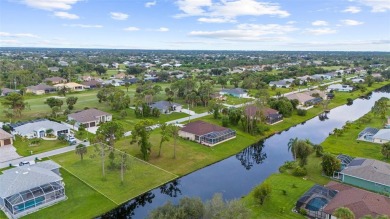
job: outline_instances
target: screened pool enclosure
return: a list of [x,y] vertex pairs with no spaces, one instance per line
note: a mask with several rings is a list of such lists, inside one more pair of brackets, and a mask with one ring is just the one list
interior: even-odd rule
[[218,143],[235,137],[236,136],[236,132],[235,131],[230,129],[228,129],[221,131],[217,131],[211,132],[200,137],[200,142],[203,144],[210,145],[214,145]]
[[29,209],[37,207],[41,205],[52,203],[56,201],[61,200],[65,198],[65,190],[62,181],[56,181],[58,182],[53,182],[21,192],[8,197],[4,201],[5,207],[10,214],[15,215]]

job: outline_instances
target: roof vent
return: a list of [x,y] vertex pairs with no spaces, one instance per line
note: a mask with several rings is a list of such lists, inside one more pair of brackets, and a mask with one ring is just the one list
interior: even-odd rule
[[23,172],[24,175],[29,173],[27,172]]

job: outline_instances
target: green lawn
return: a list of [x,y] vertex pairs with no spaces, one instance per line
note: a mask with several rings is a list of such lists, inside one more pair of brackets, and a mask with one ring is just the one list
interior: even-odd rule
[[225,103],[231,105],[235,105],[242,104],[253,101],[253,99],[249,98],[240,98],[228,95],[227,94],[227,99]]
[[[243,203],[252,210],[252,218],[304,218],[304,217],[291,211],[294,207],[297,200],[310,188],[315,184],[324,185],[330,181],[329,178],[322,176],[321,158],[316,157],[314,153],[308,157],[308,163],[305,167],[308,173],[306,177],[296,177],[291,174],[291,170],[287,170],[286,172],[282,173],[273,174],[264,181],[270,184],[272,188],[272,191],[270,199],[266,201],[262,207],[253,200],[253,191],[243,198]],[[287,195],[283,194],[282,190],[286,190]],[[293,187],[294,184],[296,188]]]
[[41,210],[32,214],[27,215],[25,218],[35,218],[39,219],[44,218],[54,218],[58,219],[79,218],[93,218],[110,210],[116,207],[117,205],[87,185],[65,170],[61,169],[61,173],[65,184],[65,192],[68,199],[55,205]]
[[[52,157],[51,158],[69,172],[83,180],[89,185],[112,200],[117,204],[120,204],[158,186],[168,181],[173,180],[177,176],[166,172],[151,165],[129,156],[127,156],[127,164],[128,168],[125,172],[124,177],[124,183],[121,182],[121,177],[120,167],[112,170],[109,169],[109,164],[108,151],[105,160],[105,169],[106,175],[103,179],[101,160],[99,155],[94,158],[90,158],[95,152],[93,146],[88,147],[88,156],[85,156],[82,162],[79,157],[74,151]],[[119,162],[121,153],[116,152],[116,163]]]
[[[295,177],[288,174],[273,174],[264,181],[270,184],[272,188],[271,197],[262,205],[257,204],[253,197],[253,191],[246,196],[242,200],[245,205],[252,211],[252,218],[260,219],[279,218],[293,219],[294,218],[306,218],[299,214],[292,212],[296,202],[299,198],[302,195],[311,187],[316,183],[309,180],[305,180],[299,177]],[[287,193],[285,196],[281,190],[285,190]],[[295,183],[296,188],[292,187]]]
[[347,129],[344,129],[344,133],[340,136],[330,135],[325,141],[321,143],[325,151],[335,154],[346,154],[355,157],[363,157],[375,159],[390,162],[390,159],[386,160],[381,153],[381,145],[363,141],[356,140],[360,132],[366,127],[381,128],[383,127],[383,119],[373,116],[371,121],[364,124],[360,124],[359,121],[360,119],[352,123],[351,127]]
[[0,219],[8,219],[8,218],[3,211],[0,211]]
[[13,144],[17,150],[17,153],[22,156],[28,156],[56,149],[68,146],[69,144],[66,142],[61,141],[57,140],[41,140],[39,144],[37,145],[33,145],[29,146],[32,140],[25,139],[21,139],[23,138],[17,136],[16,139]]

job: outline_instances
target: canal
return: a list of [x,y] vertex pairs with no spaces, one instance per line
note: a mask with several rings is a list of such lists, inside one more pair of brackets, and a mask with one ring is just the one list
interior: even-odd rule
[[135,198],[113,210],[99,217],[102,218],[145,218],[150,211],[162,205],[168,201],[176,203],[183,197],[199,197],[203,200],[211,199],[215,193],[222,193],[224,199],[232,199],[239,198],[247,194],[257,185],[266,179],[269,175],[278,171],[278,169],[285,161],[292,160],[291,153],[288,152],[287,145],[290,138],[308,139],[312,142],[318,144],[325,140],[329,133],[336,128],[340,128],[348,121],[354,121],[370,111],[375,102],[382,97],[386,97],[390,98],[390,85],[388,85],[370,94],[365,98],[355,99],[352,105],[345,105],[332,109],[329,113],[324,116],[318,116],[307,121],[252,145],[235,155],[209,166],[189,174],[148,192]]

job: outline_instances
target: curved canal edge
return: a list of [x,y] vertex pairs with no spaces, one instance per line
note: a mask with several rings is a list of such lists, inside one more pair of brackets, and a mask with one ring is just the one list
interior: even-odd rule
[[253,186],[259,184],[271,174],[277,171],[278,167],[284,163],[284,161],[291,160],[291,155],[287,152],[286,147],[288,140],[292,137],[307,138],[316,143],[323,141],[331,130],[341,127],[347,121],[352,121],[360,117],[369,111],[376,100],[383,96],[390,97],[389,90],[390,86],[384,86],[383,93],[379,92],[373,92],[370,99],[357,99],[352,106],[342,105],[331,110],[327,119],[321,120],[315,117],[285,130],[253,145],[248,147],[237,154],[209,165],[155,189],[143,194],[115,209],[101,216],[101,218],[111,218],[124,216],[138,218],[144,218],[150,210],[163,204],[167,201],[177,202],[182,195],[189,196],[198,196],[205,200],[210,198],[213,194],[218,192],[223,193],[226,199],[238,198],[248,193]]

